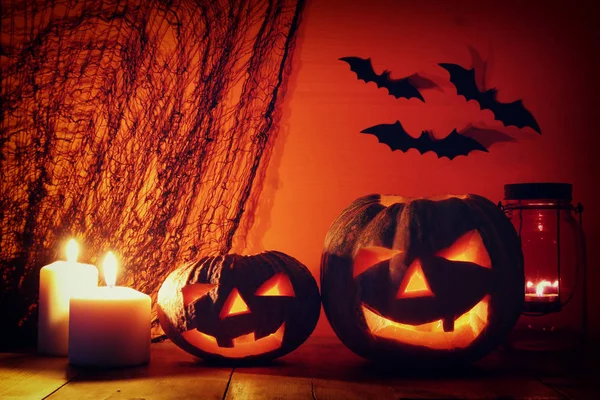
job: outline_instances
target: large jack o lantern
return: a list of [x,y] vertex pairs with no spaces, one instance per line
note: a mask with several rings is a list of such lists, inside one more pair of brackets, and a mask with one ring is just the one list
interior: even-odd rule
[[306,267],[295,259],[280,252],[271,251],[252,256],[229,255],[217,257],[207,257],[173,271],[166,279],[158,293],[158,316],[162,328],[175,344],[192,354],[205,359],[221,359],[250,361],[272,359],[293,351],[307,339],[315,328],[320,312],[320,297],[316,282]]
[[328,320],[341,341],[360,356],[375,359],[390,359],[410,357],[419,362],[442,361],[454,362],[474,360],[488,353],[507,336],[519,317],[522,305],[524,281],[522,253],[518,237],[511,223],[493,203],[482,197],[473,195],[447,196],[436,198],[414,199],[376,194],[360,198],[351,203],[334,222],[327,233],[321,267],[321,283],[323,304]]

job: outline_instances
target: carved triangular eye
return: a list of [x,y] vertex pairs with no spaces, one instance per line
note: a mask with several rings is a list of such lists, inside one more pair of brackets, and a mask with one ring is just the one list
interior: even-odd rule
[[284,273],[278,273],[271,278],[265,282],[259,287],[255,293],[255,295],[260,296],[280,296],[295,297],[295,293],[292,285],[288,276]]
[[222,319],[230,316],[248,313],[251,312],[247,304],[243,299],[239,293],[238,289],[233,289],[229,296],[225,302],[220,314],[218,318]]
[[415,260],[409,267],[406,272],[397,294],[396,298],[404,298],[421,297],[432,296],[434,295],[430,288],[419,260]]
[[359,249],[354,259],[353,277],[356,277],[371,267],[383,261],[391,259],[395,255],[400,253],[402,251],[378,246],[370,246],[368,247],[364,247]]
[[451,261],[461,261],[474,263],[485,268],[491,268],[491,261],[486,248],[478,231],[475,229],[464,234],[460,237],[448,248],[438,251],[435,255]]
[[182,290],[184,305],[186,307],[193,302],[194,302],[200,298],[205,296],[208,292],[217,286],[216,284],[196,283],[194,284],[190,284],[183,287]]

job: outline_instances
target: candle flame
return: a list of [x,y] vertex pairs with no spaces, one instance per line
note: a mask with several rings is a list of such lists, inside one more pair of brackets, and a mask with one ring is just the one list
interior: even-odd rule
[[[536,287],[536,294],[538,297],[542,297],[544,293],[546,287],[549,287],[554,285],[549,281],[545,280],[541,280]],[[558,283],[556,282],[557,283],[556,288],[558,285]]]
[[66,251],[67,261],[71,263],[73,263],[77,262],[77,261],[79,250],[77,242],[73,239],[70,239],[67,244],[66,247]]
[[104,272],[104,279],[108,287],[114,287],[116,282],[117,266],[117,261],[115,256],[113,252],[109,251],[105,256],[103,268]]
[[532,296],[543,297],[545,296],[558,297],[559,289],[560,285],[558,280],[553,281],[547,280],[541,280],[537,282],[527,281],[526,284],[526,295],[531,297]]

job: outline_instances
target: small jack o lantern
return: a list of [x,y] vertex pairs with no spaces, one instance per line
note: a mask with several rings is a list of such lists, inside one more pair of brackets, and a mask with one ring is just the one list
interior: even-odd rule
[[435,198],[413,199],[375,194],[357,199],[335,220],[327,233],[321,267],[322,300],[326,316],[341,341],[360,356],[373,359],[411,358],[418,363],[471,361],[488,353],[507,336],[519,317],[522,305],[524,283],[522,254],[518,236],[509,220],[491,201],[477,195],[447,196]]
[[161,327],[175,344],[192,354],[205,359],[252,360],[265,360],[277,358],[294,350],[306,340],[315,328],[320,312],[320,297],[316,282],[306,267],[295,259],[280,252],[269,251],[253,256],[242,256],[234,254],[215,257],[206,257],[175,270],[166,279],[158,293],[158,314]]

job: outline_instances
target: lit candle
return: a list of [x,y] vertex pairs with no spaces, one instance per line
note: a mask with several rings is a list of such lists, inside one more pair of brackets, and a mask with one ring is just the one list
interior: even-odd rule
[[525,301],[530,302],[553,302],[559,300],[559,284],[558,280],[552,282],[548,280],[542,280],[536,283],[528,281],[526,285]]
[[103,265],[106,287],[97,287],[85,294],[71,298],[70,307],[69,363],[77,365],[100,367],[121,367],[141,365],[149,362],[150,356],[150,342],[151,300],[149,296],[131,288],[115,286],[117,261],[115,257],[110,251],[106,257]]
[[75,240],[71,239],[67,245],[67,261],[57,261],[41,268],[40,272],[38,316],[38,351],[45,354],[59,356],[67,356],[68,350],[69,302],[71,296],[88,291],[98,285],[98,270],[94,265],[77,263],[78,246]]

